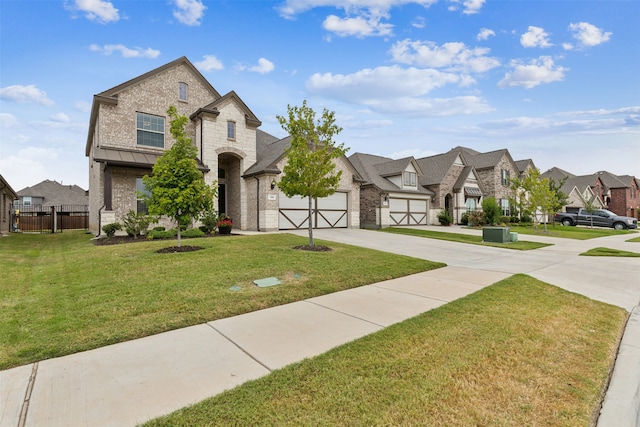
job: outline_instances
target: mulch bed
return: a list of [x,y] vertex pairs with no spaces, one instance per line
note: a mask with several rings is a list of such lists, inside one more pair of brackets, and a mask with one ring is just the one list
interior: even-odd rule
[[310,245],[304,245],[300,246],[295,246],[294,249],[301,250],[317,252],[324,252],[331,251],[332,249],[326,246],[320,245],[308,246]]

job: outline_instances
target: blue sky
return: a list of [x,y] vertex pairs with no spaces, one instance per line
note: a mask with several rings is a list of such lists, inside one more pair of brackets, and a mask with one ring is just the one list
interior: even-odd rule
[[351,148],[349,154],[363,152],[395,158],[439,154],[461,144],[482,152],[508,148],[515,160],[531,158],[542,172],[555,166],[579,175],[602,171],[640,176],[640,1],[521,0],[284,0],[280,1],[132,0],[0,0],[0,172],[16,191],[47,179],[88,188],[88,161],[84,154],[92,96],[185,55],[222,95],[234,89],[263,123],[261,129],[277,136],[286,136],[275,118],[286,113],[288,104],[300,105],[304,99],[319,113],[324,108],[334,111],[342,131],[335,140]]

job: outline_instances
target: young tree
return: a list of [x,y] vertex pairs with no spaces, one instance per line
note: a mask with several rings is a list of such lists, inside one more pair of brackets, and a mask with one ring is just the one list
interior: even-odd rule
[[183,115],[178,115],[176,107],[172,105],[167,111],[170,120],[170,131],[175,141],[172,147],[158,158],[152,170],[152,176],[143,176],[143,182],[150,195],[143,196],[151,215],[165,215],[178,223],[178,248],[181,244],[181,224],[191,220],[212,209],[213,201],[217,191],[215,186],[208,186],[205,182],[202,172],[196,166],[197,150],[190,138],[186,135],[185,127],[189,119]]
[[482,205],[482,209],[484,213],[485,219],[488,225],[495,225],[498,221],[501,212],[501,208],[494,197],[488,197],[483,200]]
[[321,118],[316,120],[316,114],[312,108],[308,107],[305,99],[300,107],[287,105],[288,117],[277,116],[279,123],[291,135],[291,146],[285,151],[288,161],[283,170],[284,175],[278,183],[280,190],[288,197],[299,196],[308,198],[309,207],[308,218],[309,246],[314,248],[313,231],[313,200],[317,198],[326,197],[334,193],[337,189],[342,171],[335,171],[334,159],[344,156],[348,149],[342,144],[336,145],[332,139],[343,129],[335,124],[334,112],[324,109]]
[[591,199],[587,198],[586,198],[581,194],[579,192],[579,197],[581,200],[583,204],[583,208],[582,209],[589,214],[590,218],[590,228],[593,228],[593,215],[598,209],[598,207],[593,203]]
[[555,194],[555,200],[552,209],[553,212],[561,211],[563,207],[567,205],[568,203],[569,196],[561,190],[561,188],[569,177],[564,177],[558,182],[550,178],[549,181],[549,187],[551,191]]
[[[542,216],[547,215],[552,211],[557,202],[557,198],[556,193],[551,190],[548,178],[540,179],[540,171],[537,169],[530,169],[525,177],[523,181],[523,186],[529,195],[527,207],[530,211],[534,213],[534,223],[536,228],[538,227],[540,220],[536,212],[541,212]],[[545,221],[545,233],[547,230],[547,221]]]

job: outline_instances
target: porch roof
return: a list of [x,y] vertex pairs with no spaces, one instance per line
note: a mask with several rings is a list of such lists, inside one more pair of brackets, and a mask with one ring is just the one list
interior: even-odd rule
[[[152,168],[156,161],[163,153],[156,153],[115,148],[96,147],[94,154],[94,161],[106,163],[110,165],[128,167],[150,169]],[[203,172],[208,172],[211,170],[199,160],[201,159],[196,159],[196,163],[199,170]]]

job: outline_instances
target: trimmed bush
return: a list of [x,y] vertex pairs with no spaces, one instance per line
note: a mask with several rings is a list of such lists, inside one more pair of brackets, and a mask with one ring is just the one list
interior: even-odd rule
[[177,231],[175,229],[166,231],[164,230],[154,230],[156,229],[152,230],[147,233],[147,237],[150,239],[169,239],[173,238],[177,235]]
[[469,212],[466,212],[462,214],[460,221],[461,224],[465,225],[469,224],[470,220],[469,219]]
[[116,222],[116,223],[107,224],[102,227],[103,232],[108,236],[106,237],[112,237],[114,236],[116,231],[121,230],[122,228],[121,224]]
[[495,225],[498,221],[501,213],[501,209],[497,202],[495,198],[490,197],[483,200],[482,205],[482,209],[485,216],[485,220],[488,225]]
[[187,238],[196,238],[203,237],[205,236],[205,232],[204,232],[198,228],[194,228],[181,232],[181,236]]
[[153,231],[164,231],[166,230],[164,226],[157,226],[153,228]]

